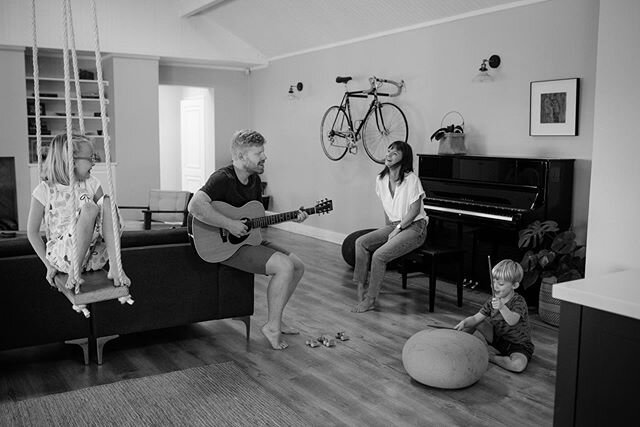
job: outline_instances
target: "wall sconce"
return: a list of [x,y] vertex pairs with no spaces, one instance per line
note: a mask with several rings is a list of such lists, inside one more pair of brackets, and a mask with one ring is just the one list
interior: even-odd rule
[[298,82],[298,83],[294,85],[290,85],[288,92],[288,99],[293,100],[297,99],[298,95],[297,94],[303,90],[303,84],[302,82]]
[[477,75],[473,79],[474,82],[489,82],[494,80],[493,76],[488,72],[488,67],[494,69],[500,66],[501,62],[500,56],[493,54],[495,55],[491,55],[489,59],[483,59]]

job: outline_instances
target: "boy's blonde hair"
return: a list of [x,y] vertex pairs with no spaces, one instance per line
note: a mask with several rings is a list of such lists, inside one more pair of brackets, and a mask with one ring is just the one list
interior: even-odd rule
[[[42,180],[52,184],[58,184],[69,185],[69,171],[67,155],[67,135],[64,133],[55,136],[52,140],[45,160],[43,165],[43,169],[41,174]],[[80,152],[83,145],[87,143],[93,153],[93,143],[87,138],[78,134],[72,134],[73,152],[74,157]]]
[[232,138],[231,151],[233,159],[237,159],[239,153],[245,149],[249,147],[257,146],[261,146],[266,143],[265,138],[258,132],[253,130],[246,129],[235,132]]
[[517,283],[521,282],[524,274],[522,266],[519,263],[509,259],[506,259],[501,261],[493,267],[492,272],[493,279],[511,281],[509,282]]

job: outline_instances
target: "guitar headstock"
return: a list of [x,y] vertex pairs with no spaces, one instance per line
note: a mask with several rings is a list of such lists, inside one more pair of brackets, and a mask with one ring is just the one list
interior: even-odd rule
[[325,198],[325,199],[318,201],[314,207],[315,213],[320,214],[328,213],[329,212],[333,210],[333,205],[331,200]]

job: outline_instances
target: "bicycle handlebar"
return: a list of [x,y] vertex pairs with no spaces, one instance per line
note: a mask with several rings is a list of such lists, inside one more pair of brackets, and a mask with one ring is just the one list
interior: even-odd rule
[[[371,93],[375,92],[379,95],[393,97],[399,96],[400,95],[405,84],[404,80],[401,80],[399,83],[395,81],[387,79],[381,79],[374,76],[370,76],[369,81],[371,88],[365,93]],[[377,90],[384,84],[389,84],[395,86],[398,90],[394,93],[377,93]]]

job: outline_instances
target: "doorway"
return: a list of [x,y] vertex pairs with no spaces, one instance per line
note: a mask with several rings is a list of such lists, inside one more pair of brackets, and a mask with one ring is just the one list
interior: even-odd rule
[[166,85],[159,85],[159,92],[160,190],[184,190],[195,192],[203,185],[206,179],[215,167],[214,112],[214,92],[212,88]]

